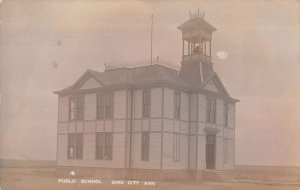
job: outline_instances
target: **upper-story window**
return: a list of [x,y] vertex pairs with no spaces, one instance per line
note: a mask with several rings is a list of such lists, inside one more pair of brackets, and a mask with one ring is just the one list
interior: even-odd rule
[[69,120],[83,120],[84,116],[84,96],[81,96],[77,97],[72,97],[70,98],[69,113]]
[[225,103],[223,108],[224,108],[223,112],[224,116],[224,127],[228,127],[228,105],[229,104]]
[[150,91],[143,91],[143,108],[142,112],[143,112],[142,114],[144,118],[149,118],[150,116],[150,100],[151,102],[150,97]]
[[180,100],[181,102],[180,97],[180,93],[178,93],[176,92],[174,96],[174,118],[176,119],[180,119],[180,102],[181,104]]
[[216,123],[216,100],[214,99],[207,98],[206,101],[206,122],[211,123]]
[[109,119],[113,118],[113,94],[114,93],[111,92],[107,93],[99,94],[97,97],[97,119],[105,119],[103,118]]

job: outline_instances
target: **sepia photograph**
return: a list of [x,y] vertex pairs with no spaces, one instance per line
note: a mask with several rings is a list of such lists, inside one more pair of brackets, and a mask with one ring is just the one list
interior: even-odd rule
[[79,189],[98,190],[178,190],[300,190],[300,0],[178,0],[170,1],[152,0],[0,0],[0,190],[75,190]]

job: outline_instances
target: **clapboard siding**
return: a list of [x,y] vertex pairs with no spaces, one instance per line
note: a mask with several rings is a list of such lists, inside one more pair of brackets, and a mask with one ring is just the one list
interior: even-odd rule
[[67,96],[63,96],[65,97],[59,97],[58,104],[58,121],[68,121],[69,119],[69,97]]
[[[206,123],[206,96],[202,94],[192,93],[188,93],[168,88],[147,88],[151,93],[151,101],[150,118],[142,118],[142,97],[144,89],[132,90],[122,90],[114,91],[114,115],[113,119],[96,120],[97,93],[85,94],[85,106],[84,121],[68,121],[69,97],[60,97],[59,102],[58,142],[57,159],[58,165],[65,166],[89,166],[113,168],[122,168],[130,166],[137,169],[164,169],[168,170],[177,169],[181,169],[202,170],[206,169],[206,128],[211,127],[218,128],[216,144],[216,169],[234,169],[234,156],[235,150],[234,143],[235,133],[234,129],[235,125],[235,104],[229,104],[229,120],[228,127],[224,127],[224,115],[223,111],[224,101],[221,99],[217,99],[217,120],[216,124],[212,124]],[[97,132],[113,132],[113,160],[96,160],[95,138]],[[84,133],[84,137],[83,160],[73,160],[67,159],[67,133]],[[150,146],[149,161],[141,161],[141,134],[144,130],[150,132]],[[173,161],[173,133],[180,133],[180,161]],[[179,120],[174,118],[174,93],[179,91],[181,103]],[[228,161],[224,163],[224,150],[223,139],[228,139]],[[130,128],[132,128],[132,143],[130,143]]]

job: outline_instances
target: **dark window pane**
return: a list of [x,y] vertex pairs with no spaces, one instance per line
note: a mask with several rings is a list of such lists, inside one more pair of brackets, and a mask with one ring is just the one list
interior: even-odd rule
[[209,111],[207,111],[206,114],[206,120],[209,124],[210,120],[211,116],[210,117],[211,112]]
[[82,159],[83,157],[83,134],[77,134],[76,137],[76,158],[78,159]]
[[180,94],[179,93],[175,93],[175,97],[174,108],[174,117],[175,119],[179,119],[180,117]]
[[83,120],[84,116],[84,97],[82,96],[80,97],[78,97],[77,100],[77,119],[79,120]]
[[148,160],[149,158],[149,132],[143,132],[142,135],[142,160]]
[[72,120],[76,119],[75,118],[75,114],[76,104],[76,98],[71,98],[70,101],[69,115],[69,119]]
[[105,110],[105,117],[108,118],[113,118],[113,93],[107,93],[105,96],[105,105],[106,103]]
[[96,159],[103,159],[104,157],[104,133],[100,133],[96,135]]
[[112,146],[107,146],[106,144],[105,149],[105,155],[104,159],[107,160],[111,160],[112,158]]
[[228,104],[224,104],[224,112],[223,110],[224,114],[224,126],[227,127],[228,125]]
[[143,94],[143,117],[150,117],[150,91],[144,91]]
[[105,107],[104,102],[104,96],[105,95],[101,94],[97,96],[97,118],[99,119],[103,119],[104,117],[104,105]]
[[108,133],[98,133],[96,139],[96,158],[99,159],[109,160],[112,159],[112,133],[110,132],[106,132]]
[[68,137],[68,158],[70,159],[74,159],[75,153],[75,134],[69,134]]
[[97,159],[103,159],[104,145],[104,135],[102,132],[101,134],[97,134],[96,139],[96,147],[97,151],[96,155]]
[[173,136],[173,160],[175,161],[179,161],[180,159],[180,134],[176,133],[174,133]]

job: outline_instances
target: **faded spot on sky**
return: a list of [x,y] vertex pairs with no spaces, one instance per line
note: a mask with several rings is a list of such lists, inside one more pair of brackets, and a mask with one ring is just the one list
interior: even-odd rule
[[223,51],[218,51],[216,54],[219,59],[227,59],[229,54],[227,53],[229,52]]
[[57,69],[58,67],[58,63],[54,61],[52,64],[53,68]]

